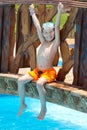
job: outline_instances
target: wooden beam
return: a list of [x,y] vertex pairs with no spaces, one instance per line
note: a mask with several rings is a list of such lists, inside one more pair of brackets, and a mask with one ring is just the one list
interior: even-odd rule
[[65,5],[72,7],[78,7],[83,8],[87,8],[87,2],[83,2],[72,0],[7,0],[9,1],[5,0],[0,0],[0,4],[2,5],[3,4],[32,4],[30,3],[39,4],[53,4],[54,5],[59,3],[60,2],[61,2]]

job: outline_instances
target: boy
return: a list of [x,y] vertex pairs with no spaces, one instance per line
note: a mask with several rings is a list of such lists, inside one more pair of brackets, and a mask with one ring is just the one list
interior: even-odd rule
[[46,107],[46,101],[45,90],[44,86],[47,82],[51,82],[55,80],[56,78],[56,72],[54,68],[53,67],[53,63],[54,57],[58,49],[60,42],[60,33],[59,35],[60,27],[59,29],[60,23],[60,18],[63,7],[63,5],[64,4],[60,3],[58,5],[58,12],[55,25],[53,23],[49,22],[43,24],[42,26],[42,30],[39,22],[37,18],[34,10],[34,6],[32,4],[29,9],[30,10],[30,14],[32,17],[32,19],[36,28],[38,35],[39,39],[41,43],[37,48],[36,54],[37,62],[37,69],[36,67],[33,71],[27,72],[29,73],[23,76],[18,79],[18,90],[20,98],[20,111],[19,109],[18,115],[21,115],[23,111],[26,106],[24,99],[25,97],[25,83],[29,82],[30,81],[35,80],[36,82],[36,86],[39,94],[41,105],[41,110],[37,118],[40,120],[42,120],[43,119],[45,115],[47,110]]

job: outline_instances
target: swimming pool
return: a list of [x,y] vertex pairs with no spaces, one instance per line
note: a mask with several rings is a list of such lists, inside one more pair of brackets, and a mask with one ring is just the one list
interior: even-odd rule
[[57,67],[58,66],[62,66],[62,58],[60,56],[58,63]]
[[39,112],[40,107],[40,103],[39,100],[26,97],[26,101],[28,105],[28,108],[23,112],[22,116],[18,117],[16,116],[19,106],[19,96],[15,96],[11,95],[0,94],[0,130],[87,130],[87,114],[80,112],[78,112],[74,110],[57,105],[50,103],[47,102],[47,108],[48,110],[45,119],[41,121],[37,120],[37,118],[36,117]]

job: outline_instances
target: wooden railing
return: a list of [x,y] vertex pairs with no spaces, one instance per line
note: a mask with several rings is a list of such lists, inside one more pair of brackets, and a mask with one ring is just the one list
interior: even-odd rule
[[39,4],[54,4],[52,5],[57,4],[60,2],[61,2],[65,5],[72,7],[78,7],[83,8],[87,8],[87,2],[84,2],[72,0],[7,0],[9,1],[5,0],[0,0],[0,5],[5,4],[32,4],[30,3]]

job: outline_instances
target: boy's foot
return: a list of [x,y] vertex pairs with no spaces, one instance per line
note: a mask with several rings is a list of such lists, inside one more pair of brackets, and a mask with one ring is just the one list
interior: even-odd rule
[[43,120],[45,116],[47,110],[45,109],[46,110],[41,110],[39,116],[37,117],[39,120]]
[[23,111],[27,106],[26,104],[25,104],[21,106],[19,111],[17,115],[18,116],[20,116],[21,115]]

